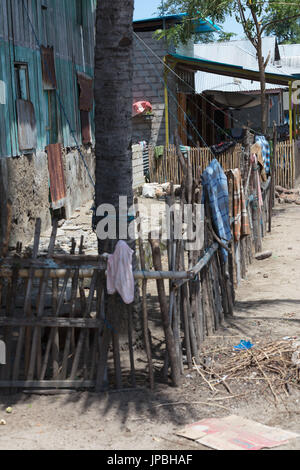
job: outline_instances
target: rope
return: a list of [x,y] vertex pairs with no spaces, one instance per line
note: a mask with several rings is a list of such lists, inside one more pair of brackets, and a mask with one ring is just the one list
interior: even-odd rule
[[[196,93],[196,91],[194,87],[193,87],[188,83],[181,77],[166,63],[156,54],[150,46],[143,41],[143,39],[134,32],[133,34],[134,34],[139,41],[143,43],[146,48],[150,50],[150,51],[155,57],[158,60],[174,75],[188,87],[195,93]],[[199,93],[200,96],[206,101],[210,104],[212,105],[218,110],[228,117],[232,118],[235,122],[239,124],[243,127],[244,125],[239,121],[235,118],[233,118],[230,114],[226,113],[223,109],[219,108],[216,104],[209,100],[203,93]],[[255,130],[248,126],[247,125],[247,129],[254,133],[254,134],[259,135]]]
[[[204,145],[204,146],[208,148],[214,159],[216,157],[215,156],[212,151],[199,132],[192,121],[178,102],[177,98],[176,98],[171,90],[167,87],[168,91],[170,95],[174,100],[177,104],[179,108],[183,113],[185,117],[195,131],[197,135],[200,139]],[[142,46],[139,46],[146,58],[149,64],[153,67],[156,74],[161,82],[165,85],[163,78],[160,75],[157,71],[155,65],[151,63],[147,55],[141,47]]]
[[[214,157],[215,157],[213,153],[208,145],[200,134],[198,130],[180,105],[177,99],[169,88],[167,85],[168,92],[175,101],[180,109],[183,111],[185,118],[189,121],[199,137],[204,144],[211,152]],[[239,142],[231,136],[223,129],[212,119],[196,104],[198,103],[192,102],[195,106],[211,123],[225,135],[238,144]],[[161,76],[157,70],[157,68],[151,61],[149,57],[143,49],[141,45],[137,42],[138,46],[145,56],[148,62],[152,67],[161,82],[165,85],[163,78]],[[184,130],[186,135],[189,137],[188,134],[182,124],[181,124],[176,117],[175,119],[180,125]],[[241,152],[245,155],[247,155],[244,149],[242,147]],[[151,83],[147,80],[153,90],[154,88]],[[196,147],[197,147],[193,139],[191,139]],[[169,112],[173,115],[171,111]]]

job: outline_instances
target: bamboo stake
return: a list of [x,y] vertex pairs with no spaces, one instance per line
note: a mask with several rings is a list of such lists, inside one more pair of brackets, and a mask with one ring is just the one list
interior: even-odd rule
[[[155,282],[157,282],[157,288],[161,311],[162,319],[169,359],[170,361],[172,381],[175,387],[179,386],[181,382],[179,362],[176,353],[175,343],[174,338],[171,327],[170,322],[166,297],[164,281],[160,279]],[[161,270],[162,268],[160,247],[158,239],[153,239],[149,234],[149,241],[152,249],[153,263],[156,270]]]
[[[145,348],[147,357],[149,373],[150,387],[152,391],[154,388],[154,375],[152,359],[152,355],[150,339],[149,330],[148,320],[147,301],[147,279],[142,279],[142,301],[143,323],[143,328]],[[140,258],[140,262],[142,271],[146,271],[145,254],[143,242],[141,230],[141,223],[140,214],[138,206],[138,200],[136,197],[134,201],[136,209],[136,217],[138,221],[137,229],[138,235],[139,250]]]
[[[38,345],[40,334],[40,328],[36,327],[34,330],[33,335],[30,360],[28,372],[27,376],[27,380],[31,381],[33,378],[37,359],[38,351]],[[40,285],[41,289],[41,292],[39,300],[39,304],[37,310],[37,317],[41,317],[44,312],[44,308],[45,296],[48,283],[49,276],[49,272],[47,269],[46,271]],[[57,232],[58,222],[56,218],[53,223],[53,226],[49,244],[48,252],[47,256],[49,259],[53,255],[56,236]]]
[[[70,376],[70,380],[74,380],[75,379],[79,363],[79,361],[83,345],[86,338],[87,332],[85,329],[81,329],[76,349]],[[83,315],[83,318],[87,318],[89,316],[91,309],[93,299],[96,286],[97,275],[97,271],[95,270],[91,283],[89,293],[88,299],[86,303],[86,308]]]
[[[73,328],[68,328],[65,341],[62,364],[60,374],[60,379],[65,380],[67,375],[68,363],[69,356],[72,336]],[[76,299],[78,287],[79,271],[80,270],[76,269],[72,281],[71,297],[70,304],[71,302],[70,311],[70,317],[74,317],[75,308],[76,304]]]
[[[40,376],[39,380],[44,380],[46,372],[50,351],[52,346],[52,352],[53,368],[52,377],[54,381],[58,378],[59,370],[59,340],[58,327],[52,329],[48,338],[44,359]],[[63,303],[66,289],[68,283],[69,277],[69,273],[66,273],[63,285],[58,302],[57,303],[57,298],[58,290],[56,285],[53,286],[55,293],[53,299],[53,307],[54,317],[59,317]]]
[[[20,363],[21,356],[23,345],[25,333],[25,327],[21,327],[20,329],[18,341],[17,346],[14,366],[13,371],[13,381],[16,381],[18,379]],[[26,290],[25,300],[24,301],[24,314],[27,318],[29,316],[31,308],[31,294],[34,275],[34,270],[30,268],[29,275]],[[34,239],[33,250],[32,255],[32,259],[37,259],[40,238],[41,226],[41,219],[37,219],[36,221]],[[27,356],[29,353],[29,342],[30,338],[27,336],[26,340],[25,351],[25,362]]]

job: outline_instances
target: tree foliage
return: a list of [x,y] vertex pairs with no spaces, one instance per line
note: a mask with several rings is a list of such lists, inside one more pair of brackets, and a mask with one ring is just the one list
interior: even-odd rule
[[[193,21],[208,18],[217,24],[222,24],[228,16],[235,17],[236,21],[242,24],[245,33],[248,39],[257,37],[257,27],[259,26],[261,34],[276,35],[280,43],[300,42],[300,4],[299,0],[271,0],[267,1],[253,0],[163,0],[159,10],[160,14],[166,14],[185,13],[186,15],[183,20],[182,24],[178,25],[165,33],[170,39],[185,42],[193,33]],[[230,39],[233,34],[222,31],[217,37],[209,36],[213,39],[218,40]],[[200,35],[198,39],[207,42],[207,35]]]
[[280,3],[272,4],[272,2],[268,2],[269,4],[266,10],[266,20],[273,23],[266,27],[266,33],[269,35],[275,35],[277,38],[279,43],[282,44],[300,43],[300,18],[287,19],[298,13],[300,14],[300,6],[299,1],[296,3],[291,0],[281,0]]

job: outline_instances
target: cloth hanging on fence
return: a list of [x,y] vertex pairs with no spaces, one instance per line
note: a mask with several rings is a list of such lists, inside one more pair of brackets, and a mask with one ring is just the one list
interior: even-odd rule
[[[224,243],[228,243],[232,238],[231,234],[229,212],[229,199],[227,178],[221,166],[215,158],[203,173],[201,179],[202,179],[203,189],[202,203],[208,202],[210,209],[214,228],[218,236]],[[228,253],[223,247],[222,249],[223,258],[226,263],[228,257]]]
[[108,294],[112,295],[118,292],[122,298],[123,302],[126,304],[131,304],[134,300],[134,279],[132,265],[133,250],[128,246],[126,242],[121,240],[117,244],[114,253],[108,256],[107,271],[107,288]]
[[190,152],[190,147],[188,146],[180,145],[180,149],[184,157],[187,158],[188,156],[189,150]]
[[[260,211],[263,206],[263,200],[262,196],[261,187],[260,177],[258,169],[255,170],[254,175],[257,179],[257,194],[259,206]],[[255,154],[251,154],[250,160],[252,165],[254,165],[257,169],[258,167],[258,162],[257,155]]]
[[236,146],[236,142],[221,142],[221,143],[211,146],[210,148],[212,152],[215,156],[219,155]]
[[250,235],[250,228],[248,214],[246,207],[246,204],[242,179],[240,171],[237,167],[236,169],[230,170],[230,172],[233,178],[233,206],[234,228],[234,233],[235,241],[239,241],[242,237]]
[[262,152],[262,148],[261,144],[257,142],[251,146],[251,154],[256,154],[257,158],[257,161],[260,166],[260,173],[262,181],[265,182],[267,181],[267,177],[264,162]]
[[255,141],[261,145],[262,153],[263,160],[266,172],[268,175],[270,172],[270,146],[268,142],[265,137],[266,136],[256,136]]
[[160,146],[156,146],[154,150],[154,154],[156,159],[157,159],[161,158],[164,154],[164,146],[162,145]]

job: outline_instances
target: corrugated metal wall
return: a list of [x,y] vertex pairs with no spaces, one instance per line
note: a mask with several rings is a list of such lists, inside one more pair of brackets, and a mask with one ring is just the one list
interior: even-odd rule
[[[24,0],[31,21],[41,46],[54,46],[56,76],[59,96],[65,110],[61,110],[58,99],[57,109],[58,131],[59,141],[66,147],[74,147],[75,143],[70,126],[77,140],[81,145],[81,128],[78,98],[77,71],[93,76],[94,58],[94,31],[96,4],[98,0]],[[14,63],[19,62],[28,64],[28,71],[30,99],[34,107],[37,126],[37,150],[44,150],[49,143],[49,134],[46,129],[48,121],[48,105],[47,94],[43,89],[41,59],[40,51],[22,0],[0,0],[0,80],[4,82],[6,87],[6,104],[0,104],[0,157],[21,155],[19,148],[16,109],[16,103],[17,95],[14,74]],[[81,3],[82,9],[82,26],[78,21],[78,7]],[[93,112],[90,120],[93,124]]]

